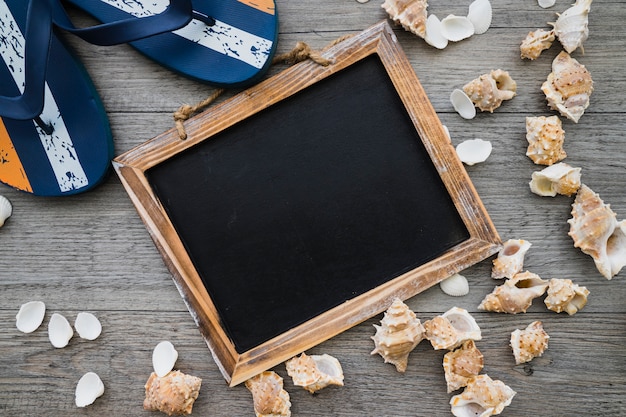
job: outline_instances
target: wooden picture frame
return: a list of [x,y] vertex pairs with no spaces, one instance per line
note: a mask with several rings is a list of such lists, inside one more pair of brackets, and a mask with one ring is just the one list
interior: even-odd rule
[[[322,55],[333,63],[326,67],[311,61],[301,62],[185,122],[188,138],[182,141],[173,129],[115,158],[113,166],[151,235],[226,381],[232,386],[278,364],[387,309],[395,297],[406,300],[448,277],[498,252],[501,241],[468,176],[389,24],[382,22],[326,50]],[[264,334],[250,336],[251,331],[270,322],[277,324]],[[221,272],[241,269],[243,278],[233,278]],[[306,308],[305,297],[318,303],[298,317]],[[440,242],[431,243],[431,237],[448,236]],[[245,316],[259,321],[244,325]],[[370,91],[378,95],[364,101]],[[271,318],[262,317],[265,306]],[[414,162],[424,167],[412,170]],[[421,253],[433,246],[432,254]],[[253,311],[241,312],[249,304]],[[357,146],[350,141],[363,138]]]

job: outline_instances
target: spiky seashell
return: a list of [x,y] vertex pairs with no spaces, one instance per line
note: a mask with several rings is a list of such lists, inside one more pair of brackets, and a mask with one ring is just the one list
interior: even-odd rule
[[559,40],[567,53],[571,53],[579,47],[582,49],[582,43],[587,39],[589,34],[588,23],[588,16],[592,0],[577,0],[573,6],[569,8],[559,15],[556,22],[548,22],[554,29],[556,36]]
[[450,393],[466,386],[470,378],[479,374],[483,368],[484,364],[484,359],[482,354],[478,349],[473,340],[468,340],[463,343],[461,347],[444,355],[443,361],[443,365],[447,387],[447,392]]
[[452,414],[457,417],[485,417],[500,414],[506,406],[510,404],[516,392],[499,380],[494,380],[484,373],[470,379],[464,391],[460,394],[453,396],[450,401],[451,409]]
[[474,34],[475,29],[471,21],[466,16],[458,16],[451,14],[441,20],[441,34],[450,41],[455,42],[468,38]]
[[464,276],[457,273],[447,278],[440,282],[440,287],[443,292],[448,295],[453,296],[463,296],[469,293],[469,285],[468,281]]
[[444,49],[448,44],[448,39],[443,36],[441,26],[441,22],[435,14],[429,14],[426,23],[426,30],[424,40],[430,45],[438,49]]
[[470,139],[462,142],[456,146],[456,152],[460,160],[464,163],[471,166],[485,161],[490,155],[492,151],[492,145],[490,141],[486,141],[482,139]]
[[512,348],[515,360],[517,365],[531,361],[534,357],[540,357],[548,347],[549,336],[544,329],[541,321],[533,321],[523,330],[517,329],[511,333],[510,344],[511,348]]
[[495,288],[494,291],[486,296],[478,307],[479,309],[489,311],[513,314],[524,312],[530,307],[534,299],[544,294],[548,286],[548,282],[542,279],[536,274],[527,271],[525,272],[516,274],[513,278],[508,279],[505,283]]
[[526,138],[528,142],[528,146],[526,154],[535,164],[544,165],[551,165],[567,157],[567,155],[563,148],[565,136],[561,121],[557,116],[539,116],[537,117],[526,117]]
[[428,4],[427,0],[385,0],[381,7],[385,10],[391,19],[396,23],[401,25],[404,29],[413,33],[422,38],[424,38],[426,34],[427,10]]
[[542,90],[546,96],[550,108],[558,111],[564,116],[577,123],[580,118],[589,105],[589,98],[593,90],[593,81],[589,72],[586,67],[573,58],[567,52],[563,51],[554,59],[552,66],[552,70],[547,79],[542,85]]
[[498,69],[482,75],[466,84],[462,89],[469,97],[476,107],[483,111],[487,111],[491,112],[500,107],[503,101],[512,99],[516,94],[516,83],[511,77],[507,71]]
[[380,325],[374,325],[376,332],[372,338],[375,344],[375,348],[370,354],[380,354],[383,358],[385,363],[390,363],[396,366],[397,371],[401,372],[405,372],[408,362],[409,353],[424,339],[424,328],[414,312],[404,303],[399,298],[395,298],[391,305],[385,313]]
[[164,377],[160,377],[153,371],[145,385],[145,391],[146,397],[143,404],[144,409],[151,411],[160,411],[169,415],[189,415],[192,411],[193,405],[198,396],[202,382],[201,378],[185,374],[178,370],[167,373]]
[[465,119],[473,119],[476,115],[476,108],[473,102],[467,94],[463,90],[459,89],[454,89],[450,96],[450,102],[452,103],[453,107],[458,114]]
[[32,333],[40,326],[44,319],[46,308],[44,303],[40,301],[32,301],[22,304],[16,316],[16,326],[18,330],[24,333]]
[[285,363],[288,375],[292,377],[294,385],[302,387],[311,393],[314,393],[330,385],[343,386],[344,374],[340,362],[334,357],[328,354],[318,355],[307,355],[303,352],[300,356],[292,358]]
[[104,393],[104,385],[99,376],[93,372],[88,372],[81,377],[77,384],[75,391],[75,403],[77,407],[85,407],[91,404]]
[[10,201],[5,197],[1,195],[0,196],[0,227],[2,227],[7,219],[12,215],[12,205]]
[[529,33],[520,45],[520,50],[521,58],[533,60],[538,58],[543,51],[550,48],[555,39],[555,35],[553,30],[549,31],[542,29],[538,29]]
[[507,278],[511,278],[521,271],[523,267],[524,259],[525,255],[533,244],[523,239],[508,239],[503,245],[497,256],[497,258],[493,260],[493,265],[491,275],[493,279]]
[[558,313],[565,311],[570,315],[574,314],[585,306],[587,302],[587,298],[590,292],[586,287],[577,285],[570,279],[558,279],[554,278],[550,280],[546,298],[543,300],[547,308]]
[[475,34],[482,34],[486,32],[491,25],[492,17],[492,9],[491,4],[489,0],[475,0],[470,4],[467,17],[473,25]]
[[606,205],[599,196],[587,186],[582,184],[572,205],[571,217],[568,221],[570,228],[568,235],[572,237],[575,247],[579,248],[586,254],[592,257],[599,272],[609,280],[618,273],[626,263],[626,219],[618,222],[615,214],[607,203]]
[[276,373],[272,371],[265,371],[245,381],[245,385],[251,393],[253,397],[254,409],[257,417],[288,417],[292,415],[290,409],[291,405],[289,394],[283,388],[283,379]]
[[426,338],[430,341],[433,348],[437,350],[444,349],[452,350],[459,346],[464,342],[468,340],[481,340],[481,330],[473,317],[465,309],[454,307],[441,315],[429,320],[424,323],[425,334]]
[[91,313],[84,312],[80,312],[77,316],[74,325],[75,329],[81,338],[88,340],[94,340],[100,336],[102,329],[102,325],[95,315]]
[[48,324],[48,331],[49,339],[52,344],[55,348],[62,348],[68,345],[69,342],[73,335],[73,330],[67,319],[62,315],[58,313],[54,313],[51,318]]
[[169,373],[174,367],[179,354],[170,341],[160,341],[153,350],[152,357],[153,368],[158,377],[163,377]]
[[532,192],[541,196],[550,196],[554,197],[558,194],[570,196],[577,192],[581,185],[581,168],[575,168],[565,163],[561,162],[550,166],[538,172],[533,172],[529,185]]

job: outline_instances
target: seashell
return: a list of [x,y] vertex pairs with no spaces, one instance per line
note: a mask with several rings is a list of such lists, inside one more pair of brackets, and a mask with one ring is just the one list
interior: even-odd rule
[[245,386],[249,389],[253,396],[254,408],[257,417],[277,417],[282,416],[287,417],[291,416],[290,406],[291,407],[289,395],[283,388],[283,379],[276,373],[272,371],[265,371],[246,381]]
[[585,109],[589,106],[589,98],[593,90],[593,83],[591,75],[584,65],[581,64],[563,50],[554,60],[552,64],[552,70],[547,79],[542,85],[542,90],[546,96],[550,108],[558,111],[564,116],[577,123],[580,118],[584,113]]
[[543,8],[548,8],[554,6],[554,5],[556,2],[556,0],[538,0],[538,5]]
[[77,407],[85,407],[91,404],[104,393],[104,385],[99,376],[93,372],[88,372],[81,377],[78,382],[75,391],[75,403]]
[[582,184],[572,205],[571,217],[568,221],[570,228],[568,235],[572,237],[575,247],[579,248],[586,254],[592,257],[599,272],[609,280],[618,273],[626,263],[626,219],[618,222],[615,214],[608,204],[604,204],[601,198],[587,186]]
[[463,90],[459,89],[454,89],[451,94],[450,100],[455,110],[459,115],[465,119],[473,119],[476,115],[476,109],[473,102],[470,98]]
[[54,313],[51,318],[48,325],[48,329],[49,339],[52,344],[55,348],[61,348],[66,347],[73,335],[73,331],[71,326],[68,321],[62,314]]
[[528,33],[528,34],[520,46],[521,58],[533,60],[538,58],[543,51],[550,48],[555,39],[554,31],[547,31],[543,29],[539,29]]
[[507,71],[499,69],[493,70],[488,74],[484,74],[468,83],[463,87],[463,91],[467,94],[473,103],[482,111],[487,111],[492,112],[501,105],[503,101],[512,99],[516,94],[516,82],[512,79]]
[[510,404],[516,392],[499,380],[494,380],[484,373],[470,379],[464,391],[460,394],[453,396],[450,401],[451,411],[454,416],[461,417],[485,417],[500,414],[506,406]]
[[163,377],[169,373],[173,368],[178,357],[178,353],[171,342],[167,341],[162,341],[153,349],[152,359],[154,371],[159,377]]
[[381,6],[395,23],[400,24],[404,29],[413,33],[422,38],[424,38],[426,34],[427,8],[428,6],[427,0],[385,0]]
[[0,227],[2,227],[7,219],[12,215],[12,205],[10,201],[5,197],[1,195],[0,196]]
[[466,16],[458,16],[451,14],[441,20],[441,34],[450,41],[455,42],[468,38],[475,33],[474,25],[472,23]]
[[561,162],[545,168],[541,171],[533,173],[531,181],[529,185],[532,192],[541,196],[550,196],[554,197],[558,194],[569,196],[575,194],[581,185],[581,168],[575,168],[565,163]]
[[424,40],[430,45],[438,49],[444,49],[448,44],[448,39],[442,35],[441,22],[436,15],[432,14],[428,16],[426,23],[426,30]]
[[517,329],[511,333],[510,345],[512,348],[515,359],[517,365],[531,361],[534,357],[540,357],[548,347],[549,336],[543,328],[541,321],[534,321],[528,325],[525,330],[521,330]]
[[491,142],[480,139],[474,139],[472,140],[467,140],[457,145],[456,152],[462,162],[470,166],[479,163],[484,162],[490,155],[492,150],[492,146]]
[[145,398],[143,404],[144,409],[150,411],[160,411],[169,415],[189,415],[192,411],[193,405],[199,394],[202,382],[201,378],[185,374],[178,370],[170,372],[165,377],[160,377],[153,371],[145,385]]
[[74,324],[74,327],[81,338],[88,340],[95,340],[101,333],[102,327],[100,322],[95,315],[90,313],[82,312],[78,314]]
[[531,306],[532,300],[544,294],[548,286],[548,282],[542,279],[536,274],[527,271],[525,272],[516,274],[513,278],[508,279],[505,283],[495,288],[494,291],[486,296],[478,307],[478,309],[489,311],[513,314],[524,312]]
[[478,349],[473,340],[467,340],[458,349],[449,352],[444,355],[443,364],[447,386],[447,392],[450,393],[466,386],[470,378],[479,374],[483,368],[484,364],[484,359],[482,354]]
[[396,366],[397,372],[405,372],[408,362],[409,353],[424,339],[424,328],[414,312],[398,298],[395,298],[391,305],[385,313],[380,326],[374,325],[376,332],[372,338],[375,344],[375,348],[370,354],[380,354],[383,358],[385,363],[390,363]]
[[537,117],[526,117],[526,138],[529,143],[526,154],[535,164],[544,165],[551,165],[567,157],[567,155],[563,148],[565,133],[562,127],[561,120],[556,116],[545,117],[544,115]]
[[31,333],[38,329],[44,319],[46,307],[44,303],[40,301],[32,301],[22,304],[16,316],[16,326],[18,330],[24,333]]
[[453,349],[459,346],[464,342],[468,340],[482,340],[481,331],[475,320],[465,309],[454,307],[443,314],[425,322],[424,326],[426,338],[430,341],[433,348],[437,350],[444,349]]
[[469,7],[469,11],[467,17],[474,26],[474,34],[482,34],[487,31],[491,24],[492,18],[492,9],[491,4],[489,0],[474,0]]
[[294,357],[286,362],[286,367],[288,375],[292,377],[294,385],[302,387],[311,393],[318,391],[327,386],[332,385],[343,386],[344,374],[340,362],[334,357],[327,354],[307,356],[304,352],[298,357]]
[[563,311],[567,312],[570,316],[574,314],[585,306],[587,302],[587,298],[590,292],[586,287],[583,287],[573,283],[571,279],[558,279],[554,278],[550,280],[546,298],[543,300],[548,309],[559,313]]
[[495,279],[506,278],[511,278],[521,271],[523,267],[524,259],[525,255],[530,248],[532,244],[526,240],[518,239],[510,239],[504,243],[502,248],[499,252],[496,259],[493,260],[493,265],[491,275],[491,277]]
[[447,278],[440,282],[440,287],[443,292],[448,295],[453,296],[463,296],[469,293],[469,285],[468,280],[464,276],[457,273]]
[[588,14],[592,0],[577,0],[574,5],[559,15],[556,22],[548,22],[554,29],[556,36],[559,40],[567,53],[571,53],[579,47],[582,49],[582,43],[587,39],[589,34],[588,25]]

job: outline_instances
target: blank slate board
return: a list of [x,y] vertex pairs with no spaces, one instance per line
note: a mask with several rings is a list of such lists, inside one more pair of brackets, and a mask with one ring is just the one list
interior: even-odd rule
[[182,142],[172,130],[115,159],[114,165],[172,273],[178,287],[227,381],[233,386],[386,309],[395,297],[406,299],[499,250],[500,241],[421,86],[386,23],[382,23],[327,50],[326,57],[334,61],[328,68],[311,62],[301,63],[192,119],[186,126],[190,137]]

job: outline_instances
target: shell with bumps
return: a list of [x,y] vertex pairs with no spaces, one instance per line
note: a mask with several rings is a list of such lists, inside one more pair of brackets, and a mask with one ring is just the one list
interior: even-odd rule
[[515,81],[511,77],[507,71],[498,69],[482,75],[466,84],[462,89],[469,97],[479,110],[492,112],[500,106],[504,100],[511,100],[516,94],[516,90],[517,86]]
[[531,361],[533,358],[541,356],[548,347],[549,336],[543,328],[543,325],[541,321],[533,321],[523,330],[517,329],[511,333],[510,344],[517,365]]
[[482,354],[478,349],[473,340],[466,340],[458,349],[449,352],[444,355],[443,361],[443,365],[447,387],[447,392],[450,393],[466,386],[470,378],[479,374],[483,368],[484,364],[484,358]]
[[577,0],[575,4],[559,15],[557,21],[547,23],[552,26],[557,37],[566,51],[571,53],[580,47],[582,50],[582,43],[587,39],[589,34],[588,23],[588,16],[592,0]]
[[399,298],[395,298],[391,305],[385,313],[380,325],[374,325],[376,332],[372,338],[375,344],[375,348],[370,354],[380,354],[383,358],[385,363],[390,363],[396,366],[397,372],[405,372],[408,362],[409,353],[424,339],[424,328],[414,312],[404,303]]
[[590,292],[587,288],[573,283],[573,281],[569,279],[558,279],[554,278],[550,280],[546,298],[543,300],[548,309],[559,313],[563,311],[567,312],[569,315],[573,315],[585,306],[587,302],[587,298]]
[[581,168],[576,168],[562,162],[560,162],[544,169],[538,172],[533,172],[529,185],[532,192],[541,196],[550,196],[554,197],[558,194],[570,196],[577,192],[581,185]]
[[302,387],[311,393],[314,393],[330,385],[343,386],[344,374],[340,362],[334,357],[328,354],[318,355],[310,355],[302,354],[287,361],[285,365],[288,375],[292,377],[294,385]]
[[538,58],[543,51],[550,48],[555,39],[555,34],[553,30],[549,31],[542,29],[538,29],[529,33],[520,45],[520,54],[522,59],[528,59],[533,60]]
[[511,278],[521,271],[523,269],[524,257],[532,245],[530,242],[522,239],[508,239],[503,245],[497,256],[493,261],[493,265],[491,275],[493,279],[507,278]]
[[513,278],[508,279],[505,283],[495,288],[494,291],[486,296],[478,307],[481,310],[504,313],[515,314],[526,311],[531,305],[534,299],[544,294],[548,286],[548,282],[542,279],[536,274],[527,271],[525,272],[516,274]]
[[283,378],[273,371],[265,371],[245,381],[245,385],[253,396],[254,410],[257,417],[290,417],[291,413],[290,409],[291,405],[290,398],[288,392],[283,389]]
[[535,117],[526,117],[526,138],[528,142],[528,146],[526,154],[535,164],[542,165],[551,165],[564,159],[567,155],[563,148],[565,136],[561,121],[557,116],[537,116]]
[[604,203],[598,194],[583,184],[579,190],[572,205],[571,217],[568,221],[570,228],[568,235],[572,237],[575,247],[579,248],[586,254],[592,257],[599,272],[610,281],[626,264],[626,220],[617,221],[616,215],[608,204]]
[[429,320],[424,323],[425,335],[435,350],[445,349],[452,350],[459,346],[464,342],[468,340],[473,340],[477,341],[482,339],[480,328],[473,317],[465,309],[454,307],[441,315]]
[[395,23],[400,24],[404,29],[413,33],[422,38],[424,38],[426,34],[427,10],[428,4],[427,0],[385,0],[381,6]]
[[516,392],[499,380],[494,380],[486,374],[482,374],[470,379],[467,386],[464,391],[460,394],[453,396],[450,401],[451,409],[452,414],[457,417],[485,417],[500,414],[506,406],[510,404]]
[[187,415],[191,414],[194,403],[198,396],[202,380],[197,377],[185,374],[177,370],[170,372],[161,378],[153,371],[145,385],[146,397],[143,404],[144,409],[151,411],[160,411],[169,415]]

